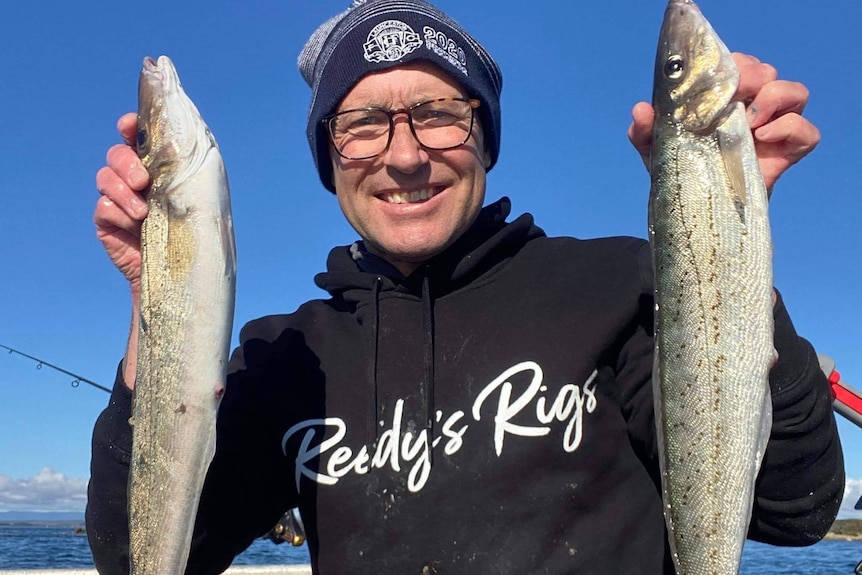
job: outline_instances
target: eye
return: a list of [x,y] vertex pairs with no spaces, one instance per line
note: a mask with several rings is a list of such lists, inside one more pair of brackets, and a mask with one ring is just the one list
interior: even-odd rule
[[385,114],[375,111],[368,111],[353,115],[348,126],[349,129],[360,129],[364,127],[373,127],[388,124],[388,120]]
[[411,113],[414,124],[423,125],[429,127],[441,127],[450,126],[459,122],[467,120],[470,116],[471,110],[469,103],[456,99],[442,99],[423,103],[413,108]]
[[413,118],[416,123],[434,123],[448,125],[458,120],[457,116],[453,115],[450,111],[442,109],[437,109],[430,107],[420,107],[413,111]]
[[664,72],[666,77],[670,79],[676,79],[680,77],[685,70],[685,64],[683,58],[678,55],[671,55],[665,63]]
[[335,117],[334,132],[335,135],[341,135],[348,134],[361,137],[374,136],[387,131],[389,127],[389,120],[387,114],[379,110],[370,109],[368,110],[355,110],[342,113]]
[[147,137],[147,133],[145,129],[138,129],[136,136],[136,148],[140,150],[145,148],[148,139]]

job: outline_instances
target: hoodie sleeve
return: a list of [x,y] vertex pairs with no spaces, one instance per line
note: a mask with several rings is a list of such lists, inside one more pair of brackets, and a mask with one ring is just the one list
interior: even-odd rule
[[132,393],[123,383],[121,364],[118,370],[109,404],[102,412],[95,423],[92,441],[91,470],[85,516],[87,535],[96,568],[101,575],[121,575],[129,572],[127,494],[127,489],[132,439],[130,422]]
[[819,364],[815,351],[809,342],[798,336],[779,294],[774,308],[775,326],[774,342],[779,358],[770,375],[773,409],[773,427],[758,480],[755,505],[749,534],[750,538],[776,545],[808,545],[819,541],[832,525],[839,509],[844,489],[844,470],[843,457],[832,405],[831,390]]

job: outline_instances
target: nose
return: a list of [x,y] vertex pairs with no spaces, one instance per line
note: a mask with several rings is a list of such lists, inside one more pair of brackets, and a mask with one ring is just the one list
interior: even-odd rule
[[428,152],[421,146],[411,130],[407,114],[399,114],[393,118],[391,141],[383,156],[384,163],[404,173],[413,173],[420,167],[429,161]]

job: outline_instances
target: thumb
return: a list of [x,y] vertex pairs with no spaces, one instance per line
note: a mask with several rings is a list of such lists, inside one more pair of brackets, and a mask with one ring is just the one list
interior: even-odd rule
[[653,107],[648,102],[639,102],[632,108],[632,122],[629,127],[627,134],[630,141],[637,151],[646,165],[648,165],[651,145],[651,138],[654,115]]

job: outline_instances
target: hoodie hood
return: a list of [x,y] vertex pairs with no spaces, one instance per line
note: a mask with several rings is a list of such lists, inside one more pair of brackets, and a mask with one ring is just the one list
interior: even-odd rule
[[531,239],[544,236],[544,231],[534,225],[532,215],[525,213],[510,223],[505,222],[511,211],[511,202],[506,196],[482,209],[471,227],[451,246],[406,277],[385,260],[368,252],[361,240],[350,245],[337,247],[331,250],[327,262],[327,272],[316,275],[314,283],[332,295],[355,303],[367,297],[377,283],[382,291],[396,291],[421,296],[423,283],[427,281],[436,298],[442,296],[472,282],[503,264]]

